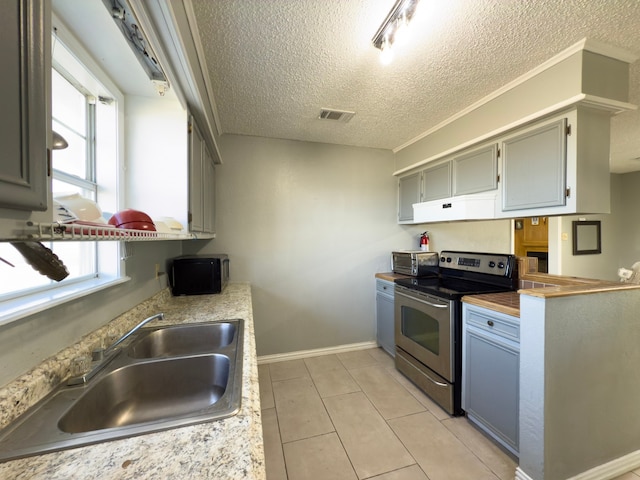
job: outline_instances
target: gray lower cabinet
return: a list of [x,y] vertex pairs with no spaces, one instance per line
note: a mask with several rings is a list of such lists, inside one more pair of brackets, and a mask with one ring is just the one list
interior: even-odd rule
[[2,124],[0,130],[0,141],[2,145],[3,159],[0,163],[0,207],[19,210],[36,211],[47,211],[48,195],[47,137],[50,119],[49,105],[50,53],[50,2],[45,0],[0,1],[0,25],[2,29],[3,46],[0,52],[0,58],[3,68],[0,84],[2,95]]
[[377,335],[377,341],[380,346],[391,355],[395,357],[394,324],[394,283],[381,279],[376,279],[376,313]]
[[463,308],[463,357],[462,386],[462,406],[469,420],[475,424],[509,451],[518,457],[519,443],[519,318],[464,303]]

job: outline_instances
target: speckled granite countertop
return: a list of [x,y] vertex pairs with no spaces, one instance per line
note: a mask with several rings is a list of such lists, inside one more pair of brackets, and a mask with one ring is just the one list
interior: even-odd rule
[[137,479],[249,479],[264,480],[265,476],[258,380],[250,284],[229,284],[222,295],[173,297],[166,289],[53,357],[0,390],[0,427],[3,427],[37,401],[69,374],[69,366],[72,358],[85,351],[108,331],[122,334],[147,316],[160,312],[165,312],[165,320],[157,324],[187,323],[238,318],[245,319],[242,405],[239,413],[235,416],[213,422],[190,426],[7,462],[0,465],[0,479]]

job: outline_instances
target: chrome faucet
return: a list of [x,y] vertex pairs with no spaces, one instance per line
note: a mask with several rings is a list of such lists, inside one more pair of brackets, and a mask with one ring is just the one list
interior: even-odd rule
[[106,356],[113,352],[116,347],[123,342],[139,329],[148,323],[156,319],[164,320],[164,313],[159,313],[147,318],[139,323],[133,328],[122,336],[117,340],[110,346],[103,350],[103,356]]
[[105,349],[95,350],[92,354],[92,365],[89,371],[79,376],[71,377],[67,382],[68,385],[76,385],[86,383],[111,361],[119,351],[117,347],[139,329],[148,323],[156,319],[164,319],[164,313],[159,313],[145,319],[139,323],[133,328],[123,335],[111,345]]

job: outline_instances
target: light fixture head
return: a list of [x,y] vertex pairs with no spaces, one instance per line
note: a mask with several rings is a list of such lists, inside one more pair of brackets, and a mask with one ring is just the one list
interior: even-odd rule
[[388,39],[383,42],[381,50],[380,59],[380,60],[383,65],[387,65],[390,64],[393,59],[393,50],[392,52],[390,41],[389,43]]
[[407,32],[403,32],[414,15],[419,0],[397,0],[387,16],[372,39],[372,42],[375,47],[381,50],[383,55],[389,50],[391,46],[397,42],[399,36]]

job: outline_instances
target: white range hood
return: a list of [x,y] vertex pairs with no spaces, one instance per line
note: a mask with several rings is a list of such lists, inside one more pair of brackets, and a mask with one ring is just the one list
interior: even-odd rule
[[470,220],[491,219],[496,218],[496,208],[498,196],[498,189],[491,192],[457,196],[425,202],[413,204],[413,209],[414,215],[413,219],[414,223],[425,223],[464,220]]

